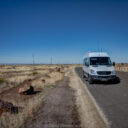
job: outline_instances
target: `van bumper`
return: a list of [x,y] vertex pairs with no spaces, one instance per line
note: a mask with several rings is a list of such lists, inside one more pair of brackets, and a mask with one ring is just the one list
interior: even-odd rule
[[91,79],[97,81],[112,81],[116,79],[116,75],[106,76],[101,76],[95,75],[91,75]]

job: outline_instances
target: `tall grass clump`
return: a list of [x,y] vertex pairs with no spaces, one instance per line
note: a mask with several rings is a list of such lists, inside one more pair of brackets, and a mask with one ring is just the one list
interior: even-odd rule
[[38,72],[34,71],[33,70],[32,75],[34,75],[34,76],[38,74]]
[[4,78],[0,78],[0,84],[4,83],[5,81],[6,83],[6,79]]

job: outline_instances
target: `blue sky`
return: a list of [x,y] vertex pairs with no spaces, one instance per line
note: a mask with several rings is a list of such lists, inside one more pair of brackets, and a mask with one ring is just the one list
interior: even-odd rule
[[70,63],[81,62],[83,57],[86,52],[91,51],[97,51],[98,47],[103,49],[103,51],[108,52],[112,58],[113,61],[118,62],[128,62],[128,1],[120,0],[94,0],[44,0],[0,0],[0,63],[32,63],[32,54],[34,54],[36,63],[49,63],[51,56],[53,59],[53,63]]

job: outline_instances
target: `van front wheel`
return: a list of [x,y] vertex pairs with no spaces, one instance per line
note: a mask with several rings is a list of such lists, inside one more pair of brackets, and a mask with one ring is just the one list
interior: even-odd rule
[[88,78],[89,84],[93,84],[93,81],[91,77],[90,76],[89,74]]

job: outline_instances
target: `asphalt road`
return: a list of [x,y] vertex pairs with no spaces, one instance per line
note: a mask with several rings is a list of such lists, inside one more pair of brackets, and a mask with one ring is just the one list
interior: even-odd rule
[[76,68],[76,71],[77,73],[85,84],[87,85],[87,87],[103,112],[106,116],[111,125],[110,127],[113,128],[128,128],[128,72],[116,72],[116,74],[120,79],[120,83],[116,84],[104,83],[98,83],[90,85],[89,85],[88,81],[85,80],[82,75],[82,68]]

